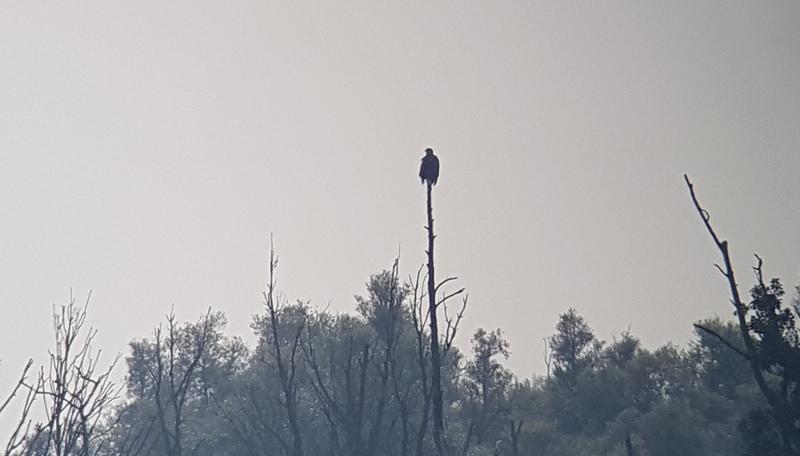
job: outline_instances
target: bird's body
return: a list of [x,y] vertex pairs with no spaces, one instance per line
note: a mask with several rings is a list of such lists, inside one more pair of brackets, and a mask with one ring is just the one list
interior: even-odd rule
[[427,181],[432,185],[436,185],[439,175],[439,159],[433,154],[433,150],[430,148],[425,149],[426,155],[422,158],[420,167],[419,176],[423,184]]

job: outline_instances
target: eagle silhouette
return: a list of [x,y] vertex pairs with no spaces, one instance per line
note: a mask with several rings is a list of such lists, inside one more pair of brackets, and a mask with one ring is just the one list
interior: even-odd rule
[[419,176],[423,185],[427,180],[431,185],[436,185],[439,175],[439,160],[437,156],[433,154],[433,150],[430,148],[426,148],[425,151],[426,155],[422,158],[420,167]]

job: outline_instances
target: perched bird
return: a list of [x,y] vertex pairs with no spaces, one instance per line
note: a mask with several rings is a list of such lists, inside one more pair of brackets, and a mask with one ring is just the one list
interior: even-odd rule
[[423,184],[427,181],[432,185],[436,185],[439,175],[439,159],[433,154],[433,150],[430,148],[426,148],[425,151],[426,155],[422,159],[419,174],[420,179]]

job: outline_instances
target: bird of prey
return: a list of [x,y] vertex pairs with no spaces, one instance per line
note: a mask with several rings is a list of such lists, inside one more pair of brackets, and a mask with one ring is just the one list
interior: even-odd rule
[[436,185],[439,175],[439,159],[433,154],[433,150],[430,148],[426,148],[425,151],[426,155],[422,159],[419,174],[422,183],[428,182],[433,185]]

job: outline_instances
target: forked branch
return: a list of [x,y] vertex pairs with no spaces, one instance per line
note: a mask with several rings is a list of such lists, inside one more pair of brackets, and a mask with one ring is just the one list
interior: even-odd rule
[[444,309],[444,314],[446,325],[444,337],[443,349],[445,353],[449,352],[453,344],[460,323],[463,318],[467,305],[469,296],[467,293],[462,299],[461,307],[454,317],[448,314],[447,307],[445,304]]

